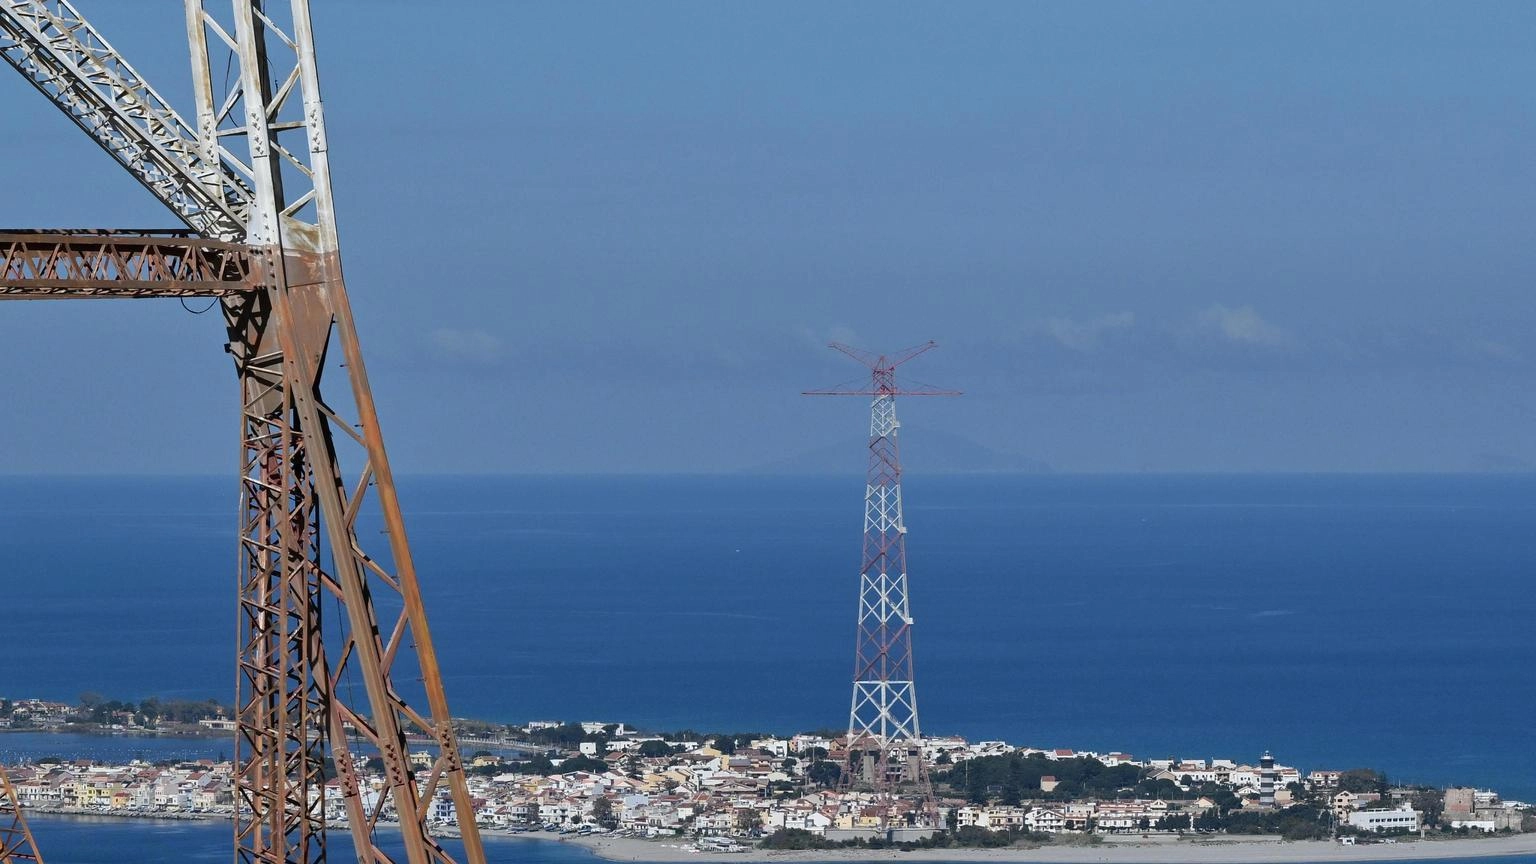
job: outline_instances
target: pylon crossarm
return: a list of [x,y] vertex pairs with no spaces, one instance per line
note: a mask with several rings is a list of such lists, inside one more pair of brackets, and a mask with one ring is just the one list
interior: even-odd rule
[[198,134],[66,0],[0,0],[0,55],[189,226],[207,236],[237,239],[243,235],[244,211],[250,207],[250,191],[216,159],[209,160],[199,144]]
[[202,239],[186,231],[124,232],[86,230],[30,231],[0,230],[0,299],[59,299],[105,297],[225,297],[254,288],[250,250],[242,244]]

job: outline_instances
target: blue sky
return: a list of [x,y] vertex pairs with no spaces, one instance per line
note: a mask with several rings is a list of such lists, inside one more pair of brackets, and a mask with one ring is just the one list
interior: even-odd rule
[[[1536,118],[1528,83],[1536,78],[1536,8],[1527,4],[563,3],[461,2],[448,13],[411,20],[416,3],[318,0],[316,23],[348,277],[397,472],[735,470],[858,438],[866,422],[857,400],[806,400],[798,391],[851,378],[857,367],[821,346],[831,338],[886,349],[936,338],[943,347],[910,367],[917,379],[967,390],[965,398],[903,403],[909,455],[917,460],[926,429],[1071,471],[1439,471],[1528,469],[1536,464],[1532,361],[1536,356]],[[216,321],[155,302],[8,304],[0,308],[0,397],[10,409],[0,432],[0,472],[223,472],[235,466],[235,388]],[[16,75],[0,74],[0,224],[16,226],[171,226],[172,217]],[[78,5],[183,111],[189,88],[179,2],[80,1]]]

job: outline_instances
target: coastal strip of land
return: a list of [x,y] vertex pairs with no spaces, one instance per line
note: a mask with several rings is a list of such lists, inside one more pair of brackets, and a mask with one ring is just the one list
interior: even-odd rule
[[[999,864],[1326,864],[1357,861],[1401,861],[1536,856],[1536,834],[1429,840],[1416,840],[1348,846],[1330,841],[1287,841],[1266,837],[1189,840],[1165,837],[1107,838],[1097,844],[1024,846],[985,849],[959,848],[914,850],[852,848],[792,851],[751,848],[741,852],[704,851],[680,837],[655,840],[597,835],[557,837],[534,833],[481,829],[487,839],[542,843],[567,843],[580,846],[606,861],[660,864],[688,861],[704,864],[758,864],[762,862],[856,862],[904,860],[910,862],[995,862]],[[85,811],[75,808],[28,809],[29,818],[102,821],[216,821],[229,819],[231,814],[182,814]]]
[[[692,843],[595,836],[562,838],[562,842],[578,844],[609,861],[666,863],[682,861],[707,862],[839,862],[900,860],[930,862],[1020,862],[1024,864],[1262,864],[1299,864],[1315,862],[1394,861],[1536,855],[1536,834],[1416,841],[1347,846],[1331,841],[1285,841],[1272,838],[1197,840],[1166,838],[1109,838],[1095,845],[1019,847],[984,849],[923,849],[908,852],[895,849],[854,849],[783,851],[753,849],[734,853],[699,851]],[[516,835],[539,841],[538,836]]]

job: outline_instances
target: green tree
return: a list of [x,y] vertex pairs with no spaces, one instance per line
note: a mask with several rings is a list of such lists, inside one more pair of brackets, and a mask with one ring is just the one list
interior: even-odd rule
[[1438,825],[1444,810],[1444,795],[1439,789],[1423,788],[1415,791],[1410,800],[1412,807],[1423,814],[1423,821],[1425,825]]
[[966,847],[995,848],[1011,845],[1012,840],[1006,832],[997,832],[975,826],[964,826],[954,832],[955,845]]
[[593,800],[592,816],[595,822],[602,827],[610,830],[617,827],[618,819],[614,816],[612,803],[610,799],[605,796],[600,796]]
[[842,768],[838,764],[827,760],[823,760],[814,763],[807,769],[806,776],[809,781],[821,786],[833,786],[842,778]]
[[535,730],[529,733],[528,738],[537,743],[567,749],[574,749],[587,735],[579,723],[566,723],[556,727]]
[[1339,787],[1342,791],[1357,793],[1365,792],[1386,793],[1388,786],[1388,782],[1385,775],[1372,769],[1358,768],[1342,772],[1340,776]]
[[558,767],[558,772],[564,774],[577,772],[600,773],[607,770],[608,764],[600,759],[595,759],[584,756],[577,756],[563,760]]
[[827,840],[821,836],[802,829],[777,829],[759,844],[762,848],[776,850],[802,850],[838,848],[840,844]]
[[665,757],[672,754],[672,749],[665,741],[657,740],[643,741],[638,749],[638,755],[645,758],[656,758]]

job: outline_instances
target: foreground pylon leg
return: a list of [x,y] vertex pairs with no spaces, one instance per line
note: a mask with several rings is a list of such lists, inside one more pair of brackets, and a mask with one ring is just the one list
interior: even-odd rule
[[[387,816],[410,864],[446,864],[452,859],[429,830],[428,819],[455,818],[467,863],[482,864],[484,855],[342,272],[309,0],[183,0],[196,106],[195,123],[186,122],[74,7],[73,0],[0,0],[0,56],[186,224],[190,232],[0,231],[0,299],[144,297],[209,297],[220,302],[241,388],[242,508],[239,602],[235,841],[240,864],[317,864],[325,859],[326,816],[345,814],[361,863],[391,861],[375,842],[375,827]],[[382,789],[361,790],[348,738],[384,763]],[[334,764],[343,801],[328,814],[324,781],[327,755]],[[407,751],[407,737],[428,756],[418,769]],[[321,395],[325,372],[345,386]]]
[[0,864],[11,862],[39,862],[44,861],[39,853],[23,812],[15,789],[7,773],[0,767],[0,785],[3,789],[3,795],[0,799]]

